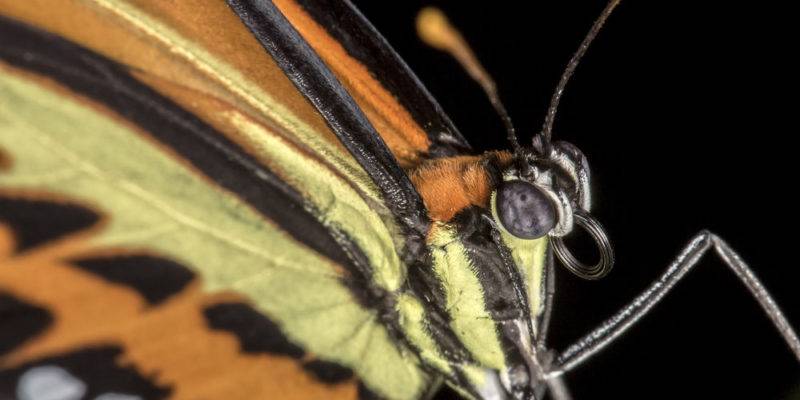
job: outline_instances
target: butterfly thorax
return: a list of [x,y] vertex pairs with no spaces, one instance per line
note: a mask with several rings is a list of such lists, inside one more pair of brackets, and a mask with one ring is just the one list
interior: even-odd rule
[[[588,181],[588,171],[584,157],[573,145],[557,142],[546,153],[531,148],[530,153],[488,152],[478,156],[445,157],[426,161],[408,173],[427,209],[432,222],[426,238],[430,260],[423,267],[409,269],[409,286],[414,296],[400,297],[397,305],[402,328],[413,347],[424,350],[419,353],[421,360],[444,375],[448,381],[471,396],[489,398],[495,395],[530,396],[544,370],[541,343],[536,339],[543,327],[548,304],[545,287],[550,264],[549,234],[568,232],[571,228],[571,207],[582,207],[589,197],[580,192]],[[431,311],[423,318],[413,318],[415,310],[423,304]]]

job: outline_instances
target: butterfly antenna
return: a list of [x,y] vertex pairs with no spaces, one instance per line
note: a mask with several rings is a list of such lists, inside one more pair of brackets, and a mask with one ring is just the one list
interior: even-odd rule
[[562,94],[570,78],[592,42],[599,32],[607,19],[621,0],[611,0],[606,6],[589,31],[583,40],[578,49],[573,55],[567,66],[562,74],[558,85],[553,93],[543,125],[541,135],[546,143],[549,143],[551,137],[555,117]]
[[522,149],[516,136],[515,129],[506,109],[499,96],[495,82],[478,60],[471,49],[457,29],[450,24],[445,14],[439,9],[432,7],[425,7],[418,14],[416,24],[418,35],[427,45],[446,52],[456,59],[465,71],[480,85],[503,122],[514,153],[520,154]]

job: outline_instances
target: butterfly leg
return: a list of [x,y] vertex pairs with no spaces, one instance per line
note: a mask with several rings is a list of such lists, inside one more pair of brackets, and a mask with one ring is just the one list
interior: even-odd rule
[[662,275],[633,300],[611,317],[570,346],[558,356],[549,375],[553,377],[558,376],[580,364],[588,358],[606,347],[632,326],[645,315],[693,268],[709,249],[713,248],[721,259],[736,275],[759,303],[785,340],[800,363],[800,340],[773,299],[752,271],[727,243],[711,232],[703,231],[694,237]]
[[554,377],[548,379],[547,384],[548,391],[550,399],[557,400],[572,400],[572,397],[564,380],[563,375]]

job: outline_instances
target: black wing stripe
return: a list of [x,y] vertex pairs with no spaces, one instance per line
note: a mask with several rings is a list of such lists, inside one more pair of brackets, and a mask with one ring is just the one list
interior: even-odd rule
[[295,0],[345,48],[349,54],[367,67],[372,73],[373,77],[382,83],[399,101],[426,132],[431,142],[428,155],[435,157],[461,154],[471,148],[440,106],[405,62],[394,50],[386,40],[349,0]]
[[20,253],[45,243],[53,241],[67,235],[93,226],[100,220],[100,216],[85,208],[70,204],[43,200],[7,197],[0,197],[0,223],[8,226],[13,232],[15,243],[15,252]]
[[280,330],[279,326],[248,304],[235,302],[231,303],[220,303],[209,306],[202,311],[210,329],[226,331],[237,337],[241,350],[246,353],[263,353],[288,356],[298,360],[306,372],[320,382],[328,384],[337,384],[352,378],[354,374],[352,370],[336,363],[317,359],[308,359],[309,354],[302,348],[292,343]]
[[[45,309],[25,302],[0,290],[0,321],[2,321],[3,329],[0,329],[0,359],[7,353],[29,340],[44,332],[47,328],[53,324],[54,316]],[[0,390],[0,398],[2,398],[2,393]]]
[[420,197],[407,175],[400,167],[391,152],[351,96],[308,44],[292,26],[271,1],[228,0],[229,4],[299,90],[320,113],[343,144],[365,170],[380,189],[386,204],[401,225],[408,229],[408,233],[422,236],[427,232],[429,221]]
[[296,359],[301,359],[306,354],[304,349],[294,344],[285,336],[276,323],[256,310],[250,305],[238,302],[218,303],[207,307],[203,310],[203,314],[209,327],[214,330],[227,331],[236,337],[241,351],[247,353],[265,353],[286,356]]
[[136,291],[151,306],[157,305],[179,293],[193,280],[194,274],[186,267],[167,259],[144,255],[123,254],[110,256],[98,256],[73,260],[72,265],[98,276],[111,283],[123,285]]
[[[47,76],[80,94],[104,104],[124,118],[139,126],[149,135],[181,156],[212,181],[236,195],[297,240],[350,271],[349,288],[366,288],[353,294],[365,305],[376,304],[369,299],[364,298],[367,286],[372,283],[370,265],[362,250],[346,237],[336,237],[315,217],[313,207],[295,190],[227,137],[194,115],[131,76],[124,67],[70,41],[19,22],[0,16],[0,59],[12,65]],[[125,151],[125,149],[110,149],[110,151]]]

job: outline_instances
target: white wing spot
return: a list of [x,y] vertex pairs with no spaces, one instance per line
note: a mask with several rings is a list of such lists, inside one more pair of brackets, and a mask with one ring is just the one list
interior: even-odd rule
[[86,392],[87,386],[84,382],[75,377],[63,368],[56,366],[42,366],[32,368],[27,371],[20,377],[17,388],[17,397],[21,400],[78,400],[82,398]]

